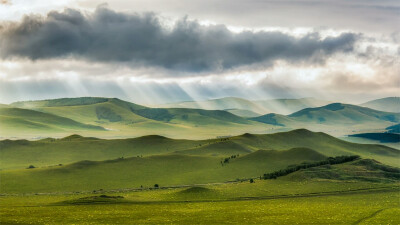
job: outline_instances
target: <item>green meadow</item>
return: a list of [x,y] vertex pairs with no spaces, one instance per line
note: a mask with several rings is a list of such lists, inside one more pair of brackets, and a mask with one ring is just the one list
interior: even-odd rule
[[399,224],[400,204],[398,200],[400,196],[398,183],[381,183],[321,180],[311,180],[300,182],[279,178],[275,180],[256,180],[254,184],[249,182],[226,184],[167,189],[147,190],[115,193],[111,192],[83,194],[24,195],[0,197],[0,223],[6,224],[142,224],[279,224]]
[[[288,115],[272,114],[261,115],[260,103],[255,104],[237,99],[227,99],[202,103],[205,109],[196,109],[194,104],[187,108],[151,108],[116,99],[102,98],[75,98],[12,103],[0,107],[1,136],[0,147],[0,224],[399,224],[400,202],[400,152],[395,143],[382,145],[379,141],[352,141],[355,137],[334,136],[338,133],[351,134],[350,130],[359,129],[365,132],[391,130],[399,121],[399,113],[388,113],[357,106],[336,103],[313,108],[306,108]],[[293,109],[307,103],[282,100],[279,104],[291,104],[286,110]],[[223,109],[229,106],[237,106],[237,109]]]

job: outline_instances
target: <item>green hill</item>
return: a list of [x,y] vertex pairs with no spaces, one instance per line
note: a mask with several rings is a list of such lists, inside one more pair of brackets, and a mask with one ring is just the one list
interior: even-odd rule
[[282,114],[289,114],[305,108],[322,106],[331,103],[328,101],[311,98],[289,99],[279,99],[263,100],[251,101],[246,99],[233,97],[224,97],[226,98],[213,99],[205,101],[191,101],[172,103],[162,105],[162,107],[167,108],[193,108],[213,110],[232,110],[232,113],[237,112],[236,116],[237,115],[246,117],[257,116],[253,114],[275,113]]
[[400,182],[400,169],[398,168],[385,165],[375,160],[369,159],[361,159],[356,161],[342,164],[320,166],[301,170],[281,178],[285,180],[297,181],[312,180],[329,180],[352,181],[358,181],[356,182],[364,181],[384,183],[395,182]]
[[269,124],[277,126],[292,126],[297,123],[298,123],[296,120],[291,118],[287,116],[282,115],[273,113],[269,113],[271,114],[266,114],[261,116],[250,118],[248,119],[255,121],[267,124]]
[[[267,129],[262,124],[250,121],[246,119],[223,110],[210,110],[178,108],[150,108],[114,98],[105,98],[84,97],[80,98],[68,98],[36,101],[18,102],[10,105],[24,108],[68,118],[82,123],[105,127],[109,132],[102,133],[94,132],[85,133],[73,132],[80,134],[101,137],[114,138],[138,136],[150,134],[156,134],[166,136],[182,138],[207,138],[224,135],[236,135],[248,130],[263,130]],[[23,130],[19,130],[19,135],[10,132],[6,137],[21,136],[23,133],[26,137],[33,136],[34,132],[26,132]],[[54,136],[52,132],[48,132],[47,136]]]
[[303,129],[287,132],[259,135],[247,134],[225,138],[211,139],[195,141],[193,140],[177,140],[154,135],[127,139],[111,139],[111,140],[82,137],[76,135],[61,139],[45,139],[37,141],[15,140],[6,140],[0,141],[0,169],[10,169],[25,168],[32,164],[37,167],[50,166],[71,163],[83,160],[105,160],[123,157],[146,156],[157,154],[165,154],[172,153],[184,155],[209,156],[213,156],[223,158],[238,154],[241,156],[261,149],[268,150],[285,150],[295,148],[309,148],[327,156],[352,155],[360,155],[369,158],[373,158],[388,164],[397,166],[400,155],[400,151],[385,146],[375,145],[357,144],[343,141],[323,133],[313,132]]
[[145,122],[150,120],[155,121],[178,123],[186,123],[203,124],[219,122],[220,123],[249,123],[244,119],[242,118],[221,110],[203,110],[199,109],[171,108],[167,109],[161,108],[151,108],[139,105],[114,98],[100,98],[85,97],[81,98],[74,98],[47,100],[41,101],[22,102],[11,104],[16,106],[33,108],[41,111],[50,112],[54,114],[68,116],[76,118],[76,120],[84,120],[92,123],[96,121],[105,122],[130,122],[134,123],[139,122]]
[[69,98],[51,99],[47,100],[29,101],[23,101],[12,103],[11,105],[16,107],[25,108],[49,107],[64,106],[66,106],[89,105],[98,103],[107,102],[108,100],[107,98],[95,97],[83,97],[79,98]]
[[226,111],[238,116],[247,118],[250,117],[256,117],[262,115],[257,113],[256,113],[252,111],[243,109],[227,109],[224,111]]
[[15,131],[36,132],[55,132],[77,130],[87,130],[102,131],[105,129],[100,126],[90,125],[78,122],[74,120],[67,118],[47,113],[45,113],[27,109],[16,108],[6,107],[0,107],[0,125],[1,123],[0,135],[5,135],[10,132]]
[[388,97],[386,98],[378,99],[366,102],[360,105],[362,106],[370,108],[377,110],[388,112],[393,112],[400,113],[400,97]]
[[307,127],[313,124],[320,124],[334,126],[356,125],[361,126],[364,124],[370,124],[375,123],[384,126],[388,124],[395,123],[400,121],[400,113],[389,113],[358,106],[339,103],[334,103],[321,107],[303,109],[287,116],[275,114],[267,114],[259,117],[249,118],[251,120],[273,125],[293,127]]
[[63,166],[59,166],[47,168],[26,169],[11,171],[0,171],[2,181],[0,185],[0,189],[2,193],[16,193],[49,192],[84,191],[103,189],[137,188],[141,186],[151,187],[156,183],[164,186],[190,184],[194,184],[216,182],[223,182],[243,178],[253,177],[268,172],[281,169],[292,164],[298,164],[307,161],[316,161],[326,158],[326,157],[312,150],[306,149],[294,149],[287,151],[257,151],[242,157],[233,158],[227,163],[221,163],[220,157],[192,156],[178,154],[158,155],[146,157],[136,157],[121,159],[101,161],[83,161]]

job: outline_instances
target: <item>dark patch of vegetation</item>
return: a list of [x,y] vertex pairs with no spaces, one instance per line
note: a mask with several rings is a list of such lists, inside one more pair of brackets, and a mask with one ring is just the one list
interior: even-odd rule
[[269,114],[268,114],[261,116],[257,117],[249,118],[249,120],[255,121],[268,124],[279,126],[285,126],[282,124],[278,123],[275,117],[276,117],[276,114],[272,113]]
[[330,165],[339,164],[347,162],[353,161],[360,158],[360,156],[354,155],[352,156],[344,156],[330,157],[325,160],[316,162],[307,163],[303,163],[299,165],[294,165],[290,166],[285,169],[262,175],[264,179],[276,179],[277,177],[284,176],[289,174],[300,170],[324,165]]
[[121,121],[122,117],[110,109],[106,107],[100,106],[98,107],[96,107],[96,114],[98,119],[105,119],[111,122],[116,122]]
[[104,195],[94,196],[90,196],[77,199],[64,201],[59,203],[56,203],[56,205],[60,205],[59,204],[63,205],[67,204],[68,205],[81,205],[100,204],[108,204],[125,203],[130,202],[126,200],[125,201],[123,196],[112,196],[106,195],[102,194]]
[[148,108],[136,110],[136,109],[131,108],[131,111],[136,114],[146,118],[155,120],[160,121],[165,121],[167,122],[173,119],[174,115],[171,114],[168,110],[169,109],[157,108]]
[[28,169],[32,169],[37,168],[33,165],[30,165],[26,168]]
[[363,138],[380,141],[380,142],[385,143],[395,143],[400,142],[400,134],[392,133],[362,133],[358,134],[348,135],[351,137],[358,137]]
[[332,111],[336,111],[341,110],[345,108],[341,103],[333,103],[331,104],[330,104],[324,107],[324,108]]
[[191,187],[186,189],[182,191],[179,192],[181,193],[206,193],[212,191],[209,189],[204,187],[194,186],[195,187]]
[[159,188],[159,184],[154,184],[154,188]]
[[102,106],[98,106],[100,107],[96,107],[96,111],[97,119],[101,120],[102,119],[108,120],[108,121],[112,122],[116,122],[121,121],[122,117],[110,109],[106,107]]
[[221,165],[223,163],[229,163],[230,161],[230,159],[234,159],[240,156],[239,155],[240,154],[235,155],[232,155],[229,157],[223,159],[225,160],[221,161]]

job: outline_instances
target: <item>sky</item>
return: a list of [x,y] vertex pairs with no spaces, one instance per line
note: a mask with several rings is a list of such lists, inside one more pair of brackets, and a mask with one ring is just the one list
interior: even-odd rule
[[131,1],[63,0],[49,2],[42,0],[0,0],[0,103],[28,100],[88,96],[115,97],[141,104],[150,105],[180,101],[201,100],[231,96],[257,100],[277,98],[293,98],[312,97],[326,100],[359,103],[382,97],[400,96],[400,2],[396,0],[263,0],[190,0],[135,0]]

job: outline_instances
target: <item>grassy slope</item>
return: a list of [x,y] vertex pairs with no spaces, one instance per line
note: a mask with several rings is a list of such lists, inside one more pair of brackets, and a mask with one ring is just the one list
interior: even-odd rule
[[350,181],[354,181],[359,182],[365,181],[381,183],[391,183],[400,181],[400,169],[395,167],[391,167],[380,163],[377,161],[370,159],[361,159],[355,161],[341,164],[320,166],[318,167],[310,168],[298,171],[288,175],[281,178],[284,180],[296,181],[315,180],[325,180]]
[[295,118],[300,121],[309,122],[317,122],[322,123],[326,122],[331,123],[356,123],[368,121],[383,121],[396,122],[400,121],[400,113],[389,113],[358,106],[338,103],[335,103],[321,107],[304,109],[290,115],[288,117]]
[[[275,180],[257,180],[251,184],[247,182],[224,184],[220,185],[132,192],[112,193],[100,193],[110,196],[123,196],[118,198],[111,198],[99,197],[100,194],[78,194],[0,196],[0,222],[6,224],[23,224],[32,223],[63,224],[67,223],[80,224],[118,223],[159,224],[163,223],[186,224],[223,224],[229,222],[234,222],[242,224],[263,224],[267,223],[290,224],[399,224],[399,183],[384,175],[381,170],[370,168],[378,163],[370,160],[360,160],[340,165],[335,165],[330,168],[321,167],[302,170],[285,177],[281,177]],[[321,175],[331,174],[332,171],[340,176],[323,177],[321,180]],[[360,172],[363,177],[380,179],[360,179]]]
[[307,130],[301,129],[288,132],[260,135],[246,134],[229,138],[194,141],[190,140],[176,140],[153,135],[138,138],[124,139],[113,139],[109,140],[101,139],[90,139],[77,137],[73,140],[63,139],[46,139],[38,141],[14,141],[8,140],[0,141],[0,161],[1,169],[25,168],[30,165],[34,165],[38,167],[69,163],[85,160],[104,160],[141,155],[145,156],[157,154],[163,154],[175,152],[180,154],[191,155],[224,157],[239,154],[241,155],[262,149],[267,150],[285,150],[298,147],[314,149],[320,153],[328,156],[349,155],[357,154],[369,158],[374,158],[385,163],[392,165],[398,165],[397,157],[399,157],[399,151],[391,148],[379,145],[375,145],[357,144],[343,141],[322,133],[311,132]]
[[[272,199],[262,200],[208,202],[192,201],[172,203],[160,202],[133,204],[63,205],[52,205],[52,203],[84,197],[91,197],[86,195],[70,196],[18,196],[2,197],[0,204],[0,223],[5,224],[106,224],[224,224],[230,223],[245,224],[357,224],[400,224],[398,215],[400,212],[398,199],[400,195],[398,191],[390,192],[369,192],[330,196]],[[126,201],[135,200],[137,195],[142,193],[133,193],[129,195],[123,194]],[[258,184],[248,184],[246,190],[250,191],[259,187]],[[291,183],[280,183],[279,188],[287,190]],[[275,182],[266,182],[264,189],[268,190],[271,186],[276,186]],[[158,194],[162,190],[147,192],[149,196]],[[298,190],[304,190],[307,185],[302,185]],[[23,205],[31,207],[21,207]]]
[[71,119],[46,113],[34,111],[34,110],[16,108],[6,107],[0,107],[0,119],[1,127],[0,134],[5,134],[13,130],[23,130],[26,132],[32,132],[36,130],[43,131],[51,131],[74,130],[103,130],[105,129],[99,126],[90,125],[78,122]]
[[311,108],[307,108],[286,116],[277,114],[268,114],[258,117],[250,118],[250,120],[278,126],[285,126],[295,128],[304,128],[332,133],[336,133],[339,132],[338,135],[348,134],[357,131],[374,132],[383,130],[388,126],[392,125],[400,121],[400,113],[391,113],[379,111],[363,107],[338,103],[334,103],[323,107]]
[[312,107],[317,107],[325,105],[331,102],[316,99],[312,98],[292,99],[277,99],[256,101],[252,101],[240,98],[230,97],[215,99],[204,101],[191,101],[166,104],[162,106],[168,108],[172,107],[185,108],[196,108],[216,110],[216,109],[223,110],[231,109],[232,110],[250,110],[251,112],[260,113],[258,114],[272,113],[289,114],[305,108]]
[[301,163],[307,161],[319,161],[326,157],[310,149],[299,148],[286,151],[258,151],[235,159],[231,159],[229,163],[222,164],[220,157],[196,156],[191,156],[175,154],[150,156],[142,158],[138,157],[104,161],[84,161],[64,166],[38,169],[26,169],[11,171],[1,171],[2,180],[0,188],[2,193],[35,192],[55,192],[84,190],[128,188],[137,188],[141,186],[152,186],[155,182],[164,185],[174,185],[191,184],[215,182],[223,182],[240,178],[259,176],[266,172],[269,172],[284,168],[289,165]]
[[200,124],[203,123],[240,123],[245,124],[249,122],[242,118],[221,110],[209,110],[189,109],[171,108],[167,109],[157,108],[150,108],[113,98],[99,98],[83,97],[85,98],[59,99],[39,101],[14,103],[15,106],[33,108],[42,111],[73,118],[79,121],[91,122],[92,123],[96,121],[107,122],[117,122],[130,123],[144,122],[149,120],[156,121],[178,123]]
[[[97,132],[83,133],[76,132],[85,135],[90,135],[99,137],[116,138],[138,136],[150,134],[157,134],[172,137],[196,139],[207,138],[223,135],[236,135],[251,130],[255,132],[265,131],[269,127],[259,123],[253,122],[237,116],[225,111],[220,111],[216,110],[212,111],[195,109],[172,109],[149,108],[117,99],[101,98],[91,98],[86,98],[61,99],[25,102],[21,102],[12,104],[21,107],[25,107],[48,113],[70,118],[79,122],[102,126],[111,131],[101,133]],[[17,136],[31,138],[33,132],[24,132],[24,130],[20,130],[11,136]],[[47,136],[55,136],[50,131]]]
[[24,168],[30,165],[41,166],[48,166],[75,162],[83,160],[102,160],[113,159],[121,157],[131,157],[139,155],[147,156],[149,155],[167,153],[179,150],[191,148],[197,145],[197,141],[179,140],[175,140],[162,137],[156,135],[130,139],[114,139],[110,140],[86,138],[74,135],[74,138],[52,139],[44,139],[39,141],[9,140],[0,141],[0,161],[1,169],[16,168]]
[[228,109],[224,110],[227,111],[233,114],[238,116],[247,118],[260,116],[260,114],[254,112],[249,110],[243,109]]

